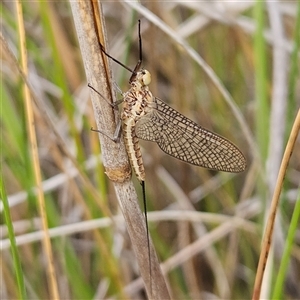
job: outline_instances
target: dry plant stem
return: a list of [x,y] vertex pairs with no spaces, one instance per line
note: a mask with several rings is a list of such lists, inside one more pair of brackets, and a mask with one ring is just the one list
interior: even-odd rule
[[[111,214],[108,208],[102,203],[100,194],[97,192],[87,176],[83,171],[79,163],[78,162],[69,151],[65,143],[48,115],[48,112],[45,110],[43,105],[35,94],[26,76],[20,67],[14,56],[12,52],[8,46],[6,41],[0,33],[1,46],[4,47],[2,51],[6,53],[9,57],[13,65],[15,66],[26,85],[30,89],[31,96],[38,107],[40,112],[44,115],[44,120],[52,131],[51,131],[55,136],[57,144],[58,143],[65,154],[72,162],[78,174],[85,186],[93,196],[94,199],[98,199],[97,203],[102,211],[111,218],[112,222],[114,222],[112,218]],[[110,254],[107,247],[98,231],[94,231],[96,241],[100,248],[104,257],[108,257]],[[117,276],[116,271],[112,269],[112,273],[113,279],[115,286],[119,284],[119,276]],[[46,233],[51,237],[51,233],[52,229],[48,229],[48,231],[40,235],[43,239]],[[36,187],[32,190],[35,194],[39,194]],[[48,189],[42,184],[43,192],[44,192]],[[85,213],[88,218],[89,212],[85,209]],[[110,264],[110,261],[107,262]],[[84,204],[83,207],[85,208]]]
[[[219,215],[197,212],[195,211],[169,210],[167,211],[162,211],[150,212],[148,215],[148,220],[152,222],[170,221],[177,222],[182,222],[199,223],[200,221],[209,223],[223,223],[227,221],[237,222],[231,216]],[[124,222],[123,216],[119,215],[110,218],[101,218],[78,222],[51,228],[49,230],[50,238],[66,236],[82,232],[86,232],[95,229],[107,228],[111,227],[114,223],[118,226],[123,226]],[[40,241],[44,236],[44,232],[41,230],[37,230],[32,232],[16,236],[16,245],[19,246],[28,244]],[[14,222],[14,226],[16,233],[23,232],[32,229],[32,222],[25,221]],[[234,218],[241,223],[241,228],[252,233],[257,231],[256,227],[249,221],[243,219],[239,220],[239,216]],[[0,245],[0,251],[1,251],[11,248],[10,240],[8,239],[2,239]],[[39,219],[34,219],[34,227],[39,229]],[[257,208],[254,214],[252,211],[251,217],[257,213]],[[7,235],[6,230],[2,234]],[[249,218],[248,214],[245,218]]]
[[[210,246],[204,254],[213,271],[216,281],[216,288],[220,297],[224,299],[227,298],[230,293],[230,289],[222,265],[214,248]],[[182,212],[187,211],[192,212],[194,208],[189,199],[175,181],[165,169],[159,166],[156,170],[157,174],[160,179],[164,184],[169,191],[173,196]],[[198,238],[204,237],[207,233],[205,226],[199,222],[200,223],[192,224],[192,226]],[[182,247],[183,249],[186,247]]]
[[[27,120],[27,126],[28,134],[30,142],[30,148],[32,159],[34,176],[35,184],[37,188],[37,194],[39,210],[42,221],[42,226],[44,233],[44,237],[42,240],[43,248],[45,253],[45,257],[47,261],[47,272],[50,295],[50,299],[59,299],[58,287],[57,285],[54,265],[53,264],[53,255],[51,245],[50,238],[48,230],[49,229],[47,219],[45,204],[45,200],[42,185],[42,180],[41,176],[39,159],[37,141],[35,131],[35,126],[33,110],[32,104],[32,100],[28,86],[24,83],[24,93],[25,105]],[[18,21],[19,28],[20,45],[21,63],[23,72],[27,77],[28,73],[28,68],[26,44],[24,23],[23,18],[22,6],[21,1],[16,1],[16,9]]]
[[[0,31],[0,44],[2,47],[1,51],[4,51],[18,71],[22,79],[30,91],[31,95],[36,104],[43,115],[45,121],[52,131],[55,136],[57,142],[65,154],[71,161],[75,168],[73,169],[74,173],[76,169],[76,171],[85,186],[94,198],[96,199],[100,198],[100,194],[96,191],[90,180],[84,172],[78,162],[70,152],[67,147],[60,134],[51,120],[45,109],[43,104],[37,96],[34,91],[27,77],[19,65],[14,55]],[[27,193],[23,192],[18,192],[15,196],[13,201],[10,201],[10,207],[19,204],[24,200],[27,199]],[[42,182],[42,186],[44,193],[50,190],[53,188],[52,183],[53,176],[52,179],[48,179]],[[101,201],[97,201],[101,209],[107,215],[111,217],[111,213],[107,207],[103,205]],[[1,213],[4,207],[0,204],[0,211]],[[37,195],[37,190],[33,189],[33,193]]]
[[[131,170],[123,142],[115,143],[104,135],[99,134],[104,165],[108,176],[114,183],[115,190],[126,222],[127,228],[146,288],[147,293],[149,298],[158,299],[170,299],[169,293],[155,252],[150,240],[151,265],[152,278],[150,281],[150,272],[148,260],[147,237],[144,217],[140,210],[136,193],[133,185],[130,180],[131,174]],[[112,92],[111,86],[111,80],[110,63],[100,49],[99,42],[106,46],[105,36],[103,30],[105,31],[101,9],[96,1],[79,1],[70,1],[70,2],[77,32],[87,78],[89,83],[107,100],[113,102],[115,98]],[[98,129],[113,137],[118,119],[113,108],[96,93],[92,91],[91,96],[95,114]]]
[[260,295],[262,282],[265,269],[271,245],[277,206],[278,206],[280,194],[285,174],[288,164],[291,155],[300,129],[300,111],[299,109],[290,135],[284,154],[280,168],[274,192],[271,204],[269,216],[263,240],[262,248],[261,252],[258,266],[256,276],[254,288],[252,299],[255,300],[259,299]]
[[[272,49],[273,53],[273,68],[272,80],[273,84],[272,93],[272,98],[270,110],[268,156],[266,160],[266,175],[265,173],[267,192],[267,197],[268,201],[266,207],[268,210],[270,203],[272,194],[275,189],[276,182],[282,158],[285,140],[286,114],[287,105],[288,79],[289,70],[288,63],[288,51],[283,46],[286,39],[282,12],[281,14],[279,3],[275,1],[268,0],[267,5],[270,23],[270,31],[274,40]],[[264,275],[260,298],[268,298],[268,297],[272,288],[270,284],[273,276],[272,267],[272,258],[266,268]],[[275,247],[277,254],[282,253],[284,242],[284,234],[276,218],[275,225],[276,230],[272,247]],[[265,218],[267,218],[267,214],[265,214]]]

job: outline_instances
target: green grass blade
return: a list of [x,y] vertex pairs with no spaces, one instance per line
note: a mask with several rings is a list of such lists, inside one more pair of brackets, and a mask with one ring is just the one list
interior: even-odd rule
[[277,274],[278,274],[276,279],[272,296],[272,299],[283,299],[283,288],[284,290],[286,276],[290,261],[292,247],[294,246],[296,233],[299,227],[300,211],[300,188],[298,191],[298,195],[296,201],[290,225],[288,232],[286,241],[284,249],[280,266]]
[[1,197],[3,205],[4,211],[5,222],[7,226],[9,238],[11,245],[11,250],[13,258],[14,268],[18,287],[18,291],[19,299],[26,299],[26,292],[21,262],[18,250],[16,243],[14,231],[13,224],[10,213],[9,205],[3,178],[1,172]]

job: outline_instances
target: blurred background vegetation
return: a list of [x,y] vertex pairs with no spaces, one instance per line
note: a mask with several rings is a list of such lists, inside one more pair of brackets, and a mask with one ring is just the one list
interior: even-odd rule
[[[238,108],[240,119],[208,75],[176,41],[150,22],[147,13],[142,16],[127,3],[104,1],[103,7],[106,23],[110,54],[132,68],[138,60],[137,20],[142,19],[143,64],[152,74],[151,92],[202,126],[233,141],[247,157],[248,169],[240,174],[219,173],[185,164],[166,155],[153,143],[141,142],[146,171],[146,190],[151,234],[161,262],[167,261],[167,276],[174,299],[251,299],[265,221],[283,152],[300,103],[299,61],[300,17],[299,2],[285,1],[266,4],[262,2],[161,2],[140,2],[160,19],[161,24],[169,26],[195,50],[214,71],[214,77],[221,82]],[[69,2],[25,1],[22,3],[28,62],[28,80],[38,100],[32,106],[47,217],[53,236],[51,240],[54,256],[55,273],[61,299],[97,299],[116,298],[145,299],[143,285],[135,289],[127,286],[140,276],[122,217],[112,225],[109,218],[120,213],[112,185],[104,174],[98,135],[89,129],[96,126]],[[1,159],[2,183],[6,188],[22,271],[28,299],[49,299],[45,260],[40,233],[42,227],[33,172],[35,165],[32,158],[23,89],[24,81],[17,66],[6,51],[1,52]],[[299,196],[300,160],[299,138],[287,171],[283,188],[276,227],[273,252],[264,285],[266,298],[274,297],[273,288],[280,274],[283,278],[279,285],[280,299],[300,299],[300,232],[298,226],[295,237],[286,240],[296,202]],[[8,239],[7,222],[1,220],[1,299],[16,299],[20,297]],[[20,40],[18,29],[21,25],[17,17],[15,1],[3,1],[1,5],[1,33],[19,62],[20,60]],[[114,79],[123,91],[127,90],[130,73],[112,62]],[[284,272],[280,267],[285,242],[291,244],[291,253]],[[188,250],[171,261],[167,260],[198,240],[193,253]],[[141,200],[141,190],[137,180],[133,177]]]

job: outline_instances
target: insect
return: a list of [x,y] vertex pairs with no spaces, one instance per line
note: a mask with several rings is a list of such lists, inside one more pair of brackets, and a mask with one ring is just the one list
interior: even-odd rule
[[[130,88],[127,92],[122,93],[123,99],[123,107],[121,115],[123,137],[132,168],[142,186],[145,218],[147,234],[149,230],[148,228],[146,204],[145,193],[145,172],[139,143],[139,139],[156,142],[161,149],[166,153],[182,161],[198,166],[215,170],[229,172],[241,172],[245,170],[246,166],[246,159],[240,150],[230,141],[208,130],[203,128],[174,109],[158,98],[152,95],[149,89],[149,85],[151,81],[151,76],[149,72],[141,67],[142,61],[142,43],[140,31],[140,20],[138,29],[140,54],[138,62],[133,71],[129,68],[114,58],[105,51],[104,47],[100,44],[101,50],[111,59],[125,68],[132,73],[130,80],[129,79]],[[91,129],[101,133],[102,131]],[[149,247],[149,235],[148,237],[148,249]],[[97,92],[94,88],[89,85],[93,90]]]

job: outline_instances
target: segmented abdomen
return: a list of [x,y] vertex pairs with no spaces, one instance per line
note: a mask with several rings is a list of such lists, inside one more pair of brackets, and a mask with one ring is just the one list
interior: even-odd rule
[[140,182],[145,180],[145,172],[142,157],[138,138],[136,137],[135,130],[135,122],[133,118],[127,118],[123,119],[123,132],[125,145],[130,161],[130,163],[137,177]]

